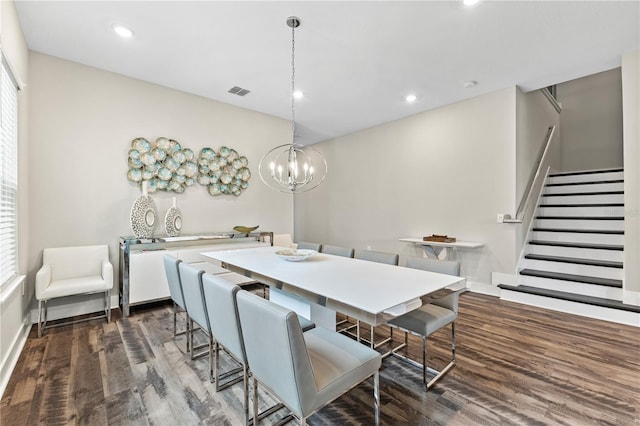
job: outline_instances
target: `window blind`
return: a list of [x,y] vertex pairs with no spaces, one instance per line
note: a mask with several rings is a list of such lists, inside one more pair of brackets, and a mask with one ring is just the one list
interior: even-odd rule
[[17,275],[17,157],[17,114],[18,88],[6,62],[2,56],[0,83],[0,218],[0,288]]

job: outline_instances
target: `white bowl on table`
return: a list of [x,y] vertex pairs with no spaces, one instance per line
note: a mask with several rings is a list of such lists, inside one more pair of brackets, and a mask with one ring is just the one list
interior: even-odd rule
[[280,258],[287,261],[302,261],[307,259],[316,254],[317,254],[317,251],[308,249],[282,249],[275,252],[276,255]]

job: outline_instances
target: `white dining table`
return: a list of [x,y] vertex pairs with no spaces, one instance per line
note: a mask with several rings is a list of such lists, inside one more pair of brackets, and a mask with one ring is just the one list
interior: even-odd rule
[[340,312],[372,325],[381,325],[391,317],[418,308],[421,304],[421,298],[445,288],[459,289],[465,285],[465,278],[398,266],[319,253],[303,261],[294,262],[284,260],[274,253],[283,247],[270,246],[266,247],[207,252],[201,254],[222,263],[226,268],[242,273],[268,285],[285,285],[299,296],[313,303],[321,299],[325,308],[334,312],[332,323],[335,328],[335,312]]

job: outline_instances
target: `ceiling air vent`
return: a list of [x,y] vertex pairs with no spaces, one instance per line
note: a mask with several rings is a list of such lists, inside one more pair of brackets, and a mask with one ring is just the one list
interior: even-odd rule
[[236,86],[235,86],[228,90],[228,93],[234,94],[240,96],[244,96],[251,92],[250,91],[246,89]]

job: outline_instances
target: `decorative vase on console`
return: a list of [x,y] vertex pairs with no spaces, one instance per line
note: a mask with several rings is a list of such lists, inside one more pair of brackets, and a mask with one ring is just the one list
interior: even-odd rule
[[152,198],[148,194],[147,181],[143,181],[141,185],[142,187],[142,195],[137,198],[134,202],[131,211],[130,220],[132,232],[136,238],[149,238],[153,237],[153,232],[157,223],[157,208]]
[[181,210],[177,208],[176,203],[176,197],[173,197],[173,203],[172,207],[168,210],[166,214],[164,223],[167,236],[174,237],[179,235],[182,227],[182,215]]

